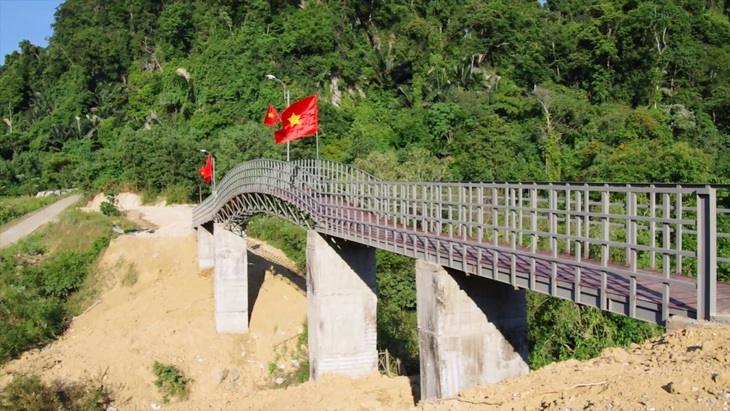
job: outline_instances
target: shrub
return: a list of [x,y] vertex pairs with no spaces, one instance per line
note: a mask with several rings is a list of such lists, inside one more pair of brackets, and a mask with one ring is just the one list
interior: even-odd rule
[[163,402],[167,403],[171,398],[176,397],[180,399],[185,399],[189,394],[189,384],[192,380],[184,376],[183,372],[173,365],[166,365],[159,362],[155,361],[152,367],[152,372],[157,378],[154,383],[157,386],[163,397]]
[[78,289],[83,283],[86,277],[89,263],[88,258],[85,254],[79,254],[72,252],[65,252],[47,262],[43,268],[43,289],[47,295],[55,297],[65,298],[72,292]]
[[100,206],[100,210],[104,215],[109,216],[121,216],[121,213],[117,207],[113,204],[107,201],[108,202],[102,202]]

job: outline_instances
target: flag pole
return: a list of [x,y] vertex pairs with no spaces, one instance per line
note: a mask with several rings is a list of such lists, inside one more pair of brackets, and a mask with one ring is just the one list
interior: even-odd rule
[[[290,96],[289,91],[286,87],[282,81],[282,85],[284,85],[284,90],[286,103],[286,107],[289,107],[290,103]],[[287,141],[287,162],[291,161],[290,160],[290,143],[291,142]]]
[[318,130],[316,133],[316,157],[318,161],[320,157],[319,154],[319,143]]
[[213,193],[215,197],[217,197],[216,184],[216,161],[215,156],[212,155],[212,153],[211,153],[212,165],[212,169]]
[[[281,80],[271,74],[266,74],[265,77],[270,80],[273,80],[279,82],[282,86],[286,105],[285,110],[290,104],[290,94],[288,89],[285,83]],[[287,162],[291,161],[290,160],[290,143],[291,142],[287,141]]]

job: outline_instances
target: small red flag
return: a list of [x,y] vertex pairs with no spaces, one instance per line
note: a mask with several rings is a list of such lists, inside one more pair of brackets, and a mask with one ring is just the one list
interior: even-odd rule
[[318,132],[318,112],[316,95],[312,95],[296,102],[292,104],[281,113],[282,129],[275,131],[275,143],[279,144],[301,138],[314,133]]
[[280,119],[280,118],[279,114],[271,104],[270,103],[265,117],[263,123],[264,124],[268,126],[275,126],[276,124]]
[[213,170],[212,167],[212,157],[210,153],[208,153],[208,155],[206,163],[203,167],[199,168],[198,172],[207,183],[211,183],[212,179]]

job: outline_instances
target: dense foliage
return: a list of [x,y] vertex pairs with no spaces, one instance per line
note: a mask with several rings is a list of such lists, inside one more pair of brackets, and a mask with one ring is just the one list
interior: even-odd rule
[[[208,189],[195,172],[204,161],[200,147],[216,153],[219,175],[245,159],[264,157],[284,158],[286,148],[274,145],[272,131],[261,124],[268,103],[283,107],[282,85],[264,77],[272,73],[289,87],[292,101],[314,93],[320,95],[321,153],[326,158],[348,162],[364,161],[372,154],[402,162],[415,156],[438,167],[425,176],[461,180],[556,180],[702,182],[729,181],[730,166],[730,2],[698,0],[637,1],[629,0],[550,0],[541,5],[536,1],[473,0],[418,2],[403,1],[345,2],[239,1],[67,0],[57,9],[53,35],[46,49],[25,41],[0,65],[0,110],[4,123],[0,136],[0,195],[24,194],[50,188],[129,186],[153,193],[172,189],[197,199],[199,189]],[[292,158],[314,157],[315,141],[311,137],[292,143]]]

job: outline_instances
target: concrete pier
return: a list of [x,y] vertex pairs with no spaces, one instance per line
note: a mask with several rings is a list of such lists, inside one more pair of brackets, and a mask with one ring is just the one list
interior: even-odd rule
[[200,225],[197,229],[198,251],[199,268],[201,270],[214,267],[215,256],[214,253],[215,248],[214,244],[213,227],[213,221]]
[[416,263],[417,297],[417,313],[419,330],[421,399],[450,397],[455,395],[463,388],[499,382],[508,377],[526,374],[529,370],[527,362],[528,348],[526,297],[525,290],[516,290],[510,285],[474,276],[467,276],[462,272],[449,269],[419,259]]
[[218,333],[248,333],[248,293],[247,250],[245,237],[225,229],[226,225],[222,223],[215,223],[213,232],[215,261],[214,268],[214,289],[216,329]]
[[327,373],[343,374],[355,378],[377,370],[378,357],[376,345],[376,310],[377,304],[375,266],[375,249],[345,240],[322,235],[310,229],[307,235],[307,293],[308,339],[310,363],[310,379],[316,379]]

